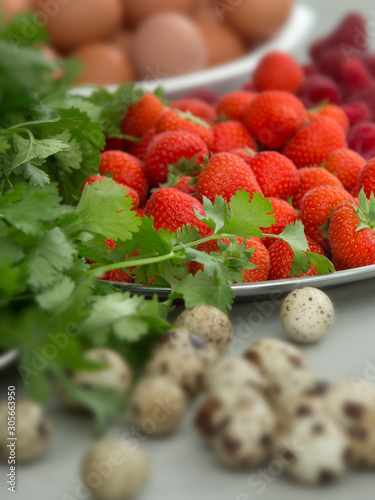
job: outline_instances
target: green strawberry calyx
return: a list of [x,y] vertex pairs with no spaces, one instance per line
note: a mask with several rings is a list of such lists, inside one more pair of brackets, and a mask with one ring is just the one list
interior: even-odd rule
[[358,197],[358,202],[359,206],[353,205],[354,208],[360,221],[355,231],[358,232],[363,229],[370,229],[375,230],[375,196],[373,192],[368,199],[363,188]]
[[198,125],[202,126],[206,128],[210,128],[209,124],[202,119],[194,115],[190,112],[188,111],[186,112],[178,110],[175,110],[178,114],[181,117],[193,122]]

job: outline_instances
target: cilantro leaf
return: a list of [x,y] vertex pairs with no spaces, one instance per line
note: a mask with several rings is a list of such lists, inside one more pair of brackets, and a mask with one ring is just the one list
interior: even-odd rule
[[39,305],[44,309],[51,312],[54,312],[59,304],[69,298],[73,292],[75,287],[75,284],[73,280],[67,276],[64,276],[61,281],[57,283],[49,289],[45,290],[37,295],[36,299]]
[[116,241],[120,239],[124,241],[131,238],[132,234],[138,232],[141,221],[136,215],[135,211],[131,210],[132,201],[129,197],[124,197],[124,191],[123,187],[118,185],[110,179],[105,179],[100,183],[94,183],[92,186],[86,185],[79,203],[76,209],[76,213],[81,216],[78,221],[70,228],[70,232],[88,231],[94,233],[98,233]]
[[249,238],[253,236],[260,237],[262,233],[259,227],[269,228],[276,220],[272,214],[273,210],[271,202],[263,197],[260,193],[255,193],[250,202],[250,193],[244,191],[240,191],[233,196],[229,204],[230,214],[230,220],[223,226],[222,230],[224,233],[236,235],[237,237]]
[[197,218],[203,221],[213,230],[215,234],[219,232],[229,221],[230,217],[228,207],[228,205],[222,196],[217,196],[215,199],[213,204],[208,198],[204,197],[203,201],[203,205],[204,211],[205,216],[200,215],[197,211],[194,210]]
[[310,251],[307,239],[304,231],[304,227],[302,221],[297,221],[293,224],[289,224],[280,235],[279,238],[287,242],[290,246],[294,254],[294,258],[290,275],[296,275],[307,272],[309,268],[310,260],[307,252]]

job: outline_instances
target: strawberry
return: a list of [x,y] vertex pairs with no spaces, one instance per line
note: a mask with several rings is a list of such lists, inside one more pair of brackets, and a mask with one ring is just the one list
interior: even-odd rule
[[184,98],[173,101],[170,105],[171,109],[177,109],[184,112],[189,112],[193,115],[200,118],[210,124],[217,118],[215,107],[200,99],[190,98]]
[[276,90],[289,92],[294,94],[298,91],[305,79],[305,75],[303,70],[297,62],[289,55],[285,53],[277,51],[274,51],[267,54],[260,62],[254,73],[253,79],[254,81],[255,89],[260,92],[270,90]]
[[[272,204],[273,208],[272,216],[273,214],[275,221],[273,225],[267,228],[261,228],[262,232],[266,234],[271,234],[278,235],[282,233],[286,226],[290,224],[295,222],[298,218],[298,213],[287,201],[278,199],[279,198],[270,197],[269,199]],[[276,239],[269,237],[263,237],[262,240],[263,244],[268,248]]]
[[293,197],[298,187],[299,181],[298,171],[294,163],[280,153],[271,151],[265,151],[255,155],[249,163],[250,167],[254,173],[257,180],[263,192],[264,196],[269,197],[278,197],[286,200]]
[[[132,209],[137,209],[139,205],[140,199],[138,194],[134,189],[127,185],[116,182],[116,184],[122,186],[128,193],[124,196],[132,199]],[[82,185],[81,191],[84,191],[83,190],[86,185],[90,185],[90,186],[96,182],[100,183],[105,179],[109,179],[107,178],[108,177],[95,175],[90,177],[86,179]]]
[[137,158],[143,162],[145,159],[148,148],[151,142],[156,134],[156,128],[152,127],[146,132],[142,136],[139,143],[134,144],[128,148],[128,152],[133,156]]
[[245,123],[250,133],[257,141],[268,149],[281,150],[297,131],[307,120],[305,108],[299,99],[290,93],[281,91],[265,91],[258,95],[251,103],[248,109],[245,119]]
[[157,134],[150,144],[145,158],[144,165],[147,176],[151,186],[156,187],[166,182],[168,177],[169,167],[177,164],[181,159],[192,160],[194,165],[200,165],[204,164],[204,157],[209,155],[208,149],[204,143],[197,134],[184,131],[172,131]]
[[332,152],[337,149],[347,147],[345,135],[342,128],[333,118],[325,116],[320,116],[314,119],[299,131],[297,133],[290,142],[283,150],[283,154],[293,161],[297,168],[309,166],[320,166]]
[[174,232],[184,225],[190,224],[191,227],[196,226],[202,236],[206,236],[210,228],[196,217],[193,208],[200,214],[204,215],[202,204],[198,200],[191,196],[181,192],[174,188],[160,188],[152,194],[145,208],[145,216],[154,218],[154,226],[155,230],[164,229]]
[[368,162],[362,170],[359,175],[354,191],[354,195],[358,195],[363,188],[365,193],[367,197],[370,197],[371,193],[375,193],[375,158],[374,158]]
[[312,189],[323,185],[343,187],[342,183],[339,179],[323,168],[317,167],[306,167],[298,170],[299,178],[299,184],[296,192],[293,198],[293,206],[297,209],[299,209],[303,198],[306,193]]
[[133,283],[134,279],[124,271],[122,270],[117,269],[112,271],[107,271],[102,277],[97,279],[101,280],[119,283]]
[[340,148],[331,153],[328,157],[324,165],[325,169],[337,177],[342,183],[345,189],[350,192],[353,190],[356,184],[360,173],[366,164],[366,160],[356,152],[346,148]]
[[211,149],[212,153],[228,152],[234,149],[246,148],[246,147],[254,151],[257,151],[256,145],[244,125],[237,121],[226,121],[219,123],[213,127],[214,139],[214,143]]
[[107,138],[106,141],[105,146],[103,150],[103,152],[107,151],[116,150],[120,150],[120,151],[124,149],[125,143],[124,145],[124,140],[120,138],[115,137],[113,138]]
[[133,136],[139,138],[152,127],[155,127],[160,117],[164,111],[163,103],[153,94],[147,93],[135,104],[130,105],[122,124],[122,132],[127,135]]
[[327,104],[318,108],[314,108],[307,110],[307,117],[311,120],[319,116],[327,116],[333,118],[342,128],[345,134],[347,134],[349,127],[349,119],[347,115],[343,109],[339,106],[334,104]]
[[245,161],[235,155],[228,153],[220,153],[213,156],[209,161],[199,176],[197,186],[198,199],[202,200],[203,196],[207,197],[213,203],[217,195],[222,197],[228,202],[237,191],[244,190],[248,192],[252,195],[256,192],[262,193],[261,189],[253,173]]
[[[246,269],[242,270],[242,274],[244,282],[261,282],[267,280],[269,270],[270,260],[267,248],[264,245],[258,238],[252,237],[246,240],[246,250],[255,249],[250,259],[248,262],[257,266],[255,269]],[[214,253],[219,253],[220,251],[217,239],[198,245],[197,249],[205,252],[209,254]],[[194,274],[199,270],[205,270],[203,265],[193,261],[189,265],[190,270]],[[229,245],[230,241],[227,239],[223,239],[222,242]],[[243,241],[242,238],[237,238],[237,241],[240,245]],[[234,253],[231,257],[237,257]]]
[[238,91],[229,93],[222,97],[217,104],[216,110],[218,115],[220,119],[227,119],[235,121],[244,122],[247,111],[250,104],[255,98],[257,94],[253,92],[243,91]]
[[300,218],[304,226],[306,234],[327,250],[329,246],[325,233],[327,233],[328,223],[333,211],[342,201],[353,198],[344,188],[333,186],[319,186],[307,192],[302,200],[300,208]]
[[196,185],[192,185],[188,183],[194,178],[190,176],[183,176],[178,179],[176,183],[173,187],[178,190],[184,193],[191,195],[195,195],[196,193]]
[[148,183],[144,169],[141,162],[136,158],[127,153],[120,151],[108,151],[101,154],[101,163],[99,167],[99,171],[102,175],[106,175],[112,173],[113,180],[121,184],[124,184],[132,188],[138,193],[141,205],[143,204],[146,198],[148,190]]
[[[317,268],[310,265],[309,270],[305,273],[301,273],[297,275],[290,275],[294,258],[294,255],[292,250],[288,243],[282,240],[277,240],[268,248],[270,259],[269,280],[277,280],[298,277],[317,275]],[[325,255],[324,250],[315,242],[311,238],[307,237],[307,239],[310,251],[318,254]]]
[[372,194],[369,201],[366,196],[362,191],[356,203],[349,200],[343,201],[333,212],[329,226],[328,237],[333,256],[340,262],[342,266],[348,269],[360,267],[375,264],[375,222],[374,218],[375,208],[375,196]]
[[210,149],[214,141],[214,136],[211,127],[204,121],[199,118],[194,116],[190,113],[185,113],[181,111],[171,109],[164,112],[158,121],[156,128],[158,134],[168,131],[184,131],[194,133],[200,137],[209,149]]

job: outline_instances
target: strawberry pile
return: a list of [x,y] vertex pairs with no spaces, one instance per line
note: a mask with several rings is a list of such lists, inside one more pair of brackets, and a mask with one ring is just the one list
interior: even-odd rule
[[[197,248],[208,255],[219,255],[231,248],[231,259],[235,259],[238,252],[249,256],[249,266],[241,272],[243,281],[252,282],[318,274],[318,268],[312,264],[303,272],[293,267],[293,251],[287,242],[267,235],[279,235],[290,225],[302,221],[310,252],[330,258],[337,271],[375,264],[375,123],[375,56],[369,54],[364,19],[351,13],[331,35],[314,43],[310,51],[314,63],[302,67],[288,54],[274,52],[265,56],[254,73],[252,81],[241,90],[229,93],[213,102],[213,94],[202,92],[166,104],[154,94],[147,93],[128,109],[122,123],[122,131],[126,139],[110,138],[102,155],[98,175],[84,181],[90,184],[109,176],[126,190],[139,217],[148,217],[157,231],[166,230],[175,233],[187,225],[194,226],[202,239],[213,233],[206,221],[202,201],[209,200],[213,205],[219,196],[228,203],[240,190],[250,194],[250,201],[256,193],[271,202],[274,223],[262,229],[262,238],[252,236],[231,241],[224,239],[204,242]],[[130,282],[135,278],[131,271],[105,275],[104,279]],[[201,261],[187,265],[193,275],[206,267]]]

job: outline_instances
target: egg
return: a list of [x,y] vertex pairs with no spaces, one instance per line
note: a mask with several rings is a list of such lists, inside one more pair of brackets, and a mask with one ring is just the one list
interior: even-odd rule
[[198,25],[207,45],[208,55],[208,66],[214,66],[226,63],[242,56],[246,53],[246,48],[244,43],[234,31],[225,25],[211,22],[199,22]]
[[129,82],[134,80],[134,75],[132,67],[128,58],[123,54],[119,48],[107,43],[95,43],[83,47],[76,51],[73,55],[77,57],[82,61],[84,68],[83,74],[79,76],[75,83],[80,84],[84,83],[102,85],[119,84],[125,82]]
[[180,75],[200,70],[204,68],[207,62],[207,50],[205,41],[198,27],[190,19],[183,15],[171,12],[154,15],[142,23],[134,35],[131,51],[132,59],[136,69],[137,76],[142,79],[158,79]]
[[224,0],[220,2],[221,17],[240,35],[244,37],[250,44],[255,44],[271,38],[277,33],[287,20],[293,6],[294,0],[244,0],[233,2],[233,0]]
[[0,10],[3,14],[5,23],[9,22],[12,17],[17,13],[26,11],[30,9],[31,5],[30,0],[0,0]]
[[126,12],[126,24],[131,27],[135,27],[149,17],[155,14],[168,11],[173,12],[187,13],[192,8],[192,0],[123,0]]
[[38,0],[36,4],[40,18],[45,24],[47,30],[51,38],[52,43],[56,49],[66,53],[71,52],[83,45],[103,40],[111,36],[119,27],[121,23],[122,11],[121,0],[79,0],[59,2],[51,2],[51,0]]
[[118,32],[111,38],[110,43],[117,47],[125,54],[129,55],[130,53],[130,49],[132,41],[132,35],[129,31],[123,30],[122,30]]

